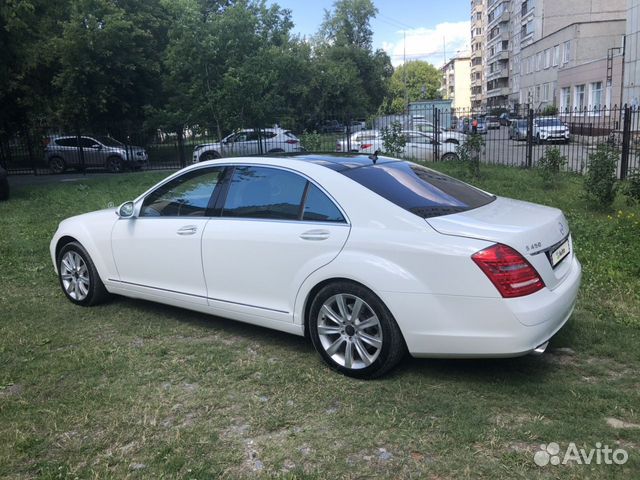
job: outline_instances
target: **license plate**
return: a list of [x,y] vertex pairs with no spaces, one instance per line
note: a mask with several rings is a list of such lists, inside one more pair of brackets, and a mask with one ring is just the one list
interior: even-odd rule
[[564,242],[553,251],[552,251],[550,256],[551,260],[552,267],[557,266],[570,252],[570,243],[568,239]]

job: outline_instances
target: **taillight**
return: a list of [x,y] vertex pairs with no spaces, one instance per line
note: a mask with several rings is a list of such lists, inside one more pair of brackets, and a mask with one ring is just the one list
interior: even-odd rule
[[540,276],[533,266],[519,253],[510,247],[502,244],[496,244],[472,255],[472,259],[482,270],[496,287],[503,297],[510,298],[528,295],[538,291],[545,286]]
[[362,144],[361,147],[362,150],[368,149],[372,147],[374,145],[372,144]]
[[291,140],[286,140],[286,143],[289,144],[297,144],[298,142],[298,140],[293,140],[289,139]]

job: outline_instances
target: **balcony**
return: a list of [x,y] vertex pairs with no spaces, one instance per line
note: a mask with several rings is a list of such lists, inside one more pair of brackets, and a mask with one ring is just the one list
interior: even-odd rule
[[501,50],[489,56],[488,61],[490,63],[496,61],[508,60],[509,58],[509,54],[508,50]]
[[499,87],[489,90],[487,90],[487,97],[490,98],[502,96],[506,96],[510,95],[511,91],[510,92],[510,87],[506,86],[502,86],[504,87]]
[[509,10],[505,8],[501,14],[497,15],[496,15],[491,19],[488,22],[488,28],[490,28],[497,24],[507,22],[510,20],[510,14]]
[[508,78],[509,76],[509,71],[507,67],[503,67],[503,68],[496,69],[495,71],[487,73],[486,77],[488,81],[494,80],[502,78]]

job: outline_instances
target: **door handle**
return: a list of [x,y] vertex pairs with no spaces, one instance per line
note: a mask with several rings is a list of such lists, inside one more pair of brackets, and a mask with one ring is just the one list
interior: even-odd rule
[[331,233],[327,230],[317,229],[315,230],[310,230],[305,232],[300,235],[300,238],[304,240],[316,241],[320,241],[328,239]]
[[178,235],[192,235],[196,233],[197,231],[197,226],[193,225],[186,225],[188,226],[181,227],[177,232]]

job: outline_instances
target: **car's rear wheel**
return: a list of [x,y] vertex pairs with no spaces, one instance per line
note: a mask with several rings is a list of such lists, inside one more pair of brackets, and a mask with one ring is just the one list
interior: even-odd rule
[[374,378],[382,375],[396,365],[404,356],[406,349],[403,337],[392,315],[382,301],[367,288],[351,282],[339,281],[323,287],[314,298],[309,313],[308,323],[310,336],[315,348],[330,367],[346,375],[357,378]]
[[49,159],[48,164],[50,171],[55,174],[63,174],[67,167],[65,162],[62,157],[55,156]]
[[119,173],[123,171],[124,165],[122,158],[118,156],[113,156],[108,158],[105,165],[107,170],[112,173]]
[[96,268],[88,253],[80,243],[76,242],[70,242],[63,247],[60,251],[57,258],[58,274],[61,287],[66,296],[72,303],[83,306],[92,306],[100,303],[107,299],[109,295],[102,281],[99,276]]
[[457,161],[459,158],[457,154],[450,152],[449,153],[445,153],[441,158],[441,161]]
[[217,152],[213,151],[214,152],[206,152],[202,154],[199,158],[200,163],[201,162],[216,159],[221,158],[219,154]]

